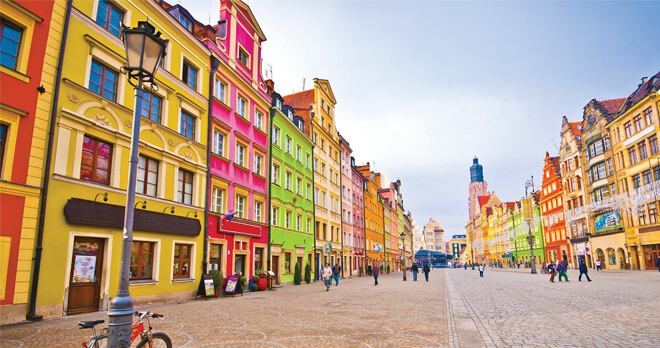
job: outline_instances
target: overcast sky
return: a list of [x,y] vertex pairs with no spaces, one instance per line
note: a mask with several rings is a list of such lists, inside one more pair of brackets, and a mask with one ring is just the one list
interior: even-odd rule
[[[566,115],[570,121],[581,121],[583,108],[592,99],[624,98],[634,91],[643,76],[652,76],[660,70],[659,14],[660,2],[481,1],[247,1],[267,38],[263,45],[264,70],[270,65],[276,90],[283,95],[303,90],[312,88],[315,77],[329,80],[337,100],[336,113],[337,128],[351,145],[357,164],[369,162],[392,181],[401,179],[405,208],[410,210],[420,228],[432,217],[441,222],[448,240],[453,234],[464,234],[468,215],[469,168],[475,155],[483,166],[488,187],[504,201],[519,200],[524,194],[524,184],[533,174],[535,187],[540,187],[545,151],[557,156],[562,116]],[[179,0],[200,22],[215,24],[219,18],[219,0]]]

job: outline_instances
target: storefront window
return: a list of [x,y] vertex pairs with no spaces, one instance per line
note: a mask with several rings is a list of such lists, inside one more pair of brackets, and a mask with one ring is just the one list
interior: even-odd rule
[[616,257],[614,249],[610,248],[606,250],[608,255],[609,264],[612,265],[616,264]]
[[222,270],[221,264],[222,246],[221,244],[212,244],[210,245],[209,266],[209,270]]

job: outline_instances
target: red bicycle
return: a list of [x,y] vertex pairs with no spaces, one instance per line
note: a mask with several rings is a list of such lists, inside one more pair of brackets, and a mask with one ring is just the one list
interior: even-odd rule
[[[171,339],[164,333],[160,332],[152,333],[152,328],[150,324],[149,318],[155,318],[163,320],[163,315],[147,311],[143,312],[136,311],[134,314],[138,318],[135,324],[132,325],[131,343],[135,342],[137,337],[141,337],[136,347],[139,348],[148,348],[161,347],[172,348]],[[102,348],[107,347],[107,328],[102,329],[100,334],[96,335],[95,326],[104,322],[104,320],[97,320],[95,321],[82,321],[78,323],[81,329],[91,328],[93,333],[90,340],[82,343],[82,347],[87,348]],[[145,320],[147,324],[145,327]]]

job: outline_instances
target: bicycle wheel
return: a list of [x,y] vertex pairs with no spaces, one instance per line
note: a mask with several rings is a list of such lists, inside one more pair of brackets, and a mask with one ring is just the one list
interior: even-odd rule
[[157,332],[152,334],[152,345],[149,344],[149,339],[150,338],[146,337],[138,344],[136,348],[172,348],[171,338],[164,333]]

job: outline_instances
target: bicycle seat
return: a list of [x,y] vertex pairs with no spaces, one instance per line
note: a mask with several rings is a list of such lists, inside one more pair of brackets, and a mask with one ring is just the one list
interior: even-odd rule
[[80,329],[92,328],[96,325],[99,324],[104,323],[104,320],[98,320],[94,321],[82,321],[77,324],[80,326]]

